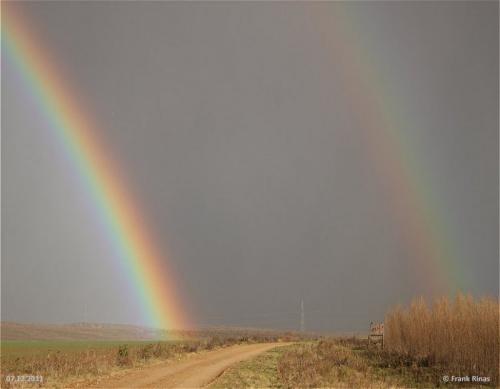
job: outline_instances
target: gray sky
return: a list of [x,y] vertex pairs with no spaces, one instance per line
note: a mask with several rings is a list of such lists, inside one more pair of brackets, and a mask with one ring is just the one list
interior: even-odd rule
[[[160,249],[171,252],[171,266],[179,275],[179,284],[199,324],[298,328],[300,298],[304,298],[307,327],[313,330],[362,330],[372,320],[381,320],[386,309],[420,294],[429,295],[431,288],[418,273],[423,264],[401,236],[402,221],[396,217],[388,188],[373,168],[373,158],[361,144],[367,140],[358,118],[367,112],[349,97],[345,58],[329,41],[340,42],[374,64],[365,66],[384,91],[375,90],[375,97],[383,100],[388,93],[395,104],[388,114],[402,117],[396,131],[409,140],[427,192],[439,203],[439,218],[457,255],[447,266],[447,272],[464,274],[465,289],[477,295],[498,293],[498,2],[259,3],[35,2],[22,5],[44,37],[45,41],[87,101],[113,154],[118,158],[132,190],[157,236]],[[141,323],[132,288],[116,264],[109,242],[100,234],[88,195],[29,95],[13,65],[2,59],[2,320],[57,322],[87,321]],[[329,26],[342,19],[343,29]]]

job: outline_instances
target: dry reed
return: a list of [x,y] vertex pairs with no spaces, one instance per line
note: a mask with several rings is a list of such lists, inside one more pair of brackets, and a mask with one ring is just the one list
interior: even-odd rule
[[385,318],[385,349],[389,352],[393,352],[410,358],[417,361],[422,361],[431,366],[438,366],[449,371],[450,375],[461,376],[489,376],[493,383],[498,383],[499,359],[499,301],[491,298],[483,298],[476,300],[470,295],[458,294],[454,300],[447,298],[441,298],[437,300],[429,307],[422,298],[415,299],[407,310],[399,307],[390,311]]

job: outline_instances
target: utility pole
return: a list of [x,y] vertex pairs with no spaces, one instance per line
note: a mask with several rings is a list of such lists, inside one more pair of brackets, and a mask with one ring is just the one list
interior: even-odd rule
[[305,320],[304,307],[304,303],[302,298],[301,300],[301,307],[300,324],[300,332],[304,332],[305,330]]

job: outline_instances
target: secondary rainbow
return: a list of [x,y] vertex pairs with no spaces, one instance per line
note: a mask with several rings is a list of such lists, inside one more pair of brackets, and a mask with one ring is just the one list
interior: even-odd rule
[[398,225],[404,235],[408,245],[418,258],[418,262],[411,263],[408,270],[413,272],[422,287],[422,293],[427,292],[434,294],[448,293],[467,288],[469,282],[460,265],[461,258],[452,234],[453,229],[442,210],[444,208],[436,196],[436,186],[432,184],[429,174],[423,169],[420,154],[413,140],[409,138],[411,131],[408,127],[415,121],[415,117],[403,116],[402,112],[408,112],[409,108],[393,96],[389,91],[382,75],[383,68],[380,55],[376,50],[376,42],[370,40],[370,34],[362,30],[363,23],[353,11],[354,5],[338,3],[332,12],[325,12],[321,6],[316,9],[315,15],[322,42],[331,57],[332,62],[340,66],[344,81],[343,90],[351,102],[366,140],[366,151],[372,158],[375,170],[395,211]]
[[27,20],[22,9],[10,4],[2,3],[2,51],[10,62],[15,66],[34,99],[48,121],[53,135],[63,146],[66,153],[70,158],[84,188],[92,200],[100,220],[117,254],[120,264],[127,274],[138,298],[146,324],[163,329],[182,329],[190,326],[186,312],[172,273],[166,263],[168,259],[162,254],[153,241],[151,231],[136,204],[127,190],[116,163],[110,156],[110,151],[100,137],[99,126],[91,115],[86,112],[76,91],[62,74],[55,57],[50,55],[48,47],[33,30],[33,24]]

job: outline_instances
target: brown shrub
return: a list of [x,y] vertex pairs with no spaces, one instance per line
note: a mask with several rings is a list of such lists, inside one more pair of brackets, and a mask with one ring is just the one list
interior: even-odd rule
[[119,366],[129,366],[132,364],[132,360],[130,355],[128,346],[126,345],[120,345],[117,351],[116,364]]

